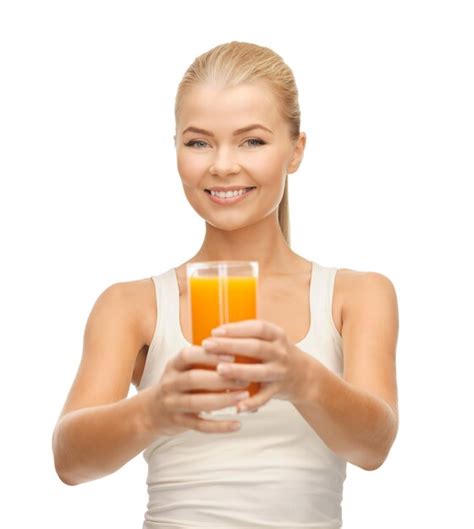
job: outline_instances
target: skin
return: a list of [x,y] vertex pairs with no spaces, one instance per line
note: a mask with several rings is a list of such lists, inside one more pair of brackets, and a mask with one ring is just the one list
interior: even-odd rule
[[[303,157],[307,136],[302,132],[296,141],[291,141],[289,124],[283,119],[277,110],[276,102],[268,89],[258,85],[243,85],[225,89],[206,85],[193,88],[184,98],[177,124],[175,139],[178,169],[185,194],[190,204],[206,222],[206,233],[201,248],[190,261],[221,260],[258,260],[260,273],[264,277],[272,274],[304,268],[308,263],[289,248],[278,225],[278,206],[283,195],[286,174],[292,174],[298,169]],[[235,185],[257,186],[249,197],[234,206],[222,206],[211,202],[203,189],[215,186]],[[272,133],[258,129],[233,136],[234,131],[253,123],[259,123],[270,129]],[[183,132],[190,126],[196,126],[214,133],[214,138],[192,132]],[[184,145],[194,140],[198,142],[191,146]],[[259,145],[256,140],[263,140],[266,145]]]

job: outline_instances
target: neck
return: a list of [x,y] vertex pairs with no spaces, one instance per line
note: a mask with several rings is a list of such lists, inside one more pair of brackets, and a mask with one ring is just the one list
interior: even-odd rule
[[301,259],[288,245],[278,224],[277,211],[274,215],[270,215],[258,223],[234,230],[222,230],[206,222],[206,234],[202,245],[197,254],[188,262],[222,260],[248,260],[257,261],[259,265],[259,275],[275,275],[287,273],[295,268],[297,264],[301,263]]

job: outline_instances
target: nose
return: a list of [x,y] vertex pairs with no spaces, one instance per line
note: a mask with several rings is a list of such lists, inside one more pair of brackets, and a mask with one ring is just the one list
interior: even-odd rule
[[216,155],[209,168],[211,174],[223,175],[232,174],[240,171],[240,166],[236,162],[230,149],[224,149],[222,148],[217,150]]

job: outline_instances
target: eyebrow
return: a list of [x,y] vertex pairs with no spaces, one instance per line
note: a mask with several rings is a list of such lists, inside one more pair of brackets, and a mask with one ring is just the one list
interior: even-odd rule
[[[264,126],[260,124],[252,124],[234,131],[233,135],[236,136],[245,132],[256,129],[262,129],[272,134],[274,133],[271,130]],[[183,131],[183,134],[187,132],[193,132],[209,136],[214,137],[213,133],[204,129],[199,128],[192,126],[190,126]]]

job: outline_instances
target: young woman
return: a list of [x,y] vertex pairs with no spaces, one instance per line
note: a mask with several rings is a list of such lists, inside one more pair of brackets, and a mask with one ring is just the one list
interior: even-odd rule
[[[150,278],[111,285],[98,297],[86,324],[82,361],[52,437],[56,470],[61,480],[72,486],[110,474],[142,451],[149,466],[147,483],[149,500],[143,528],[341,528],[341,502],[347,461],[369,471],[378,468],[386,459],[398,429],[395,351],[398,333],[397,297],[391,281],[382,274],[325,266],[296,254],[290,247],[288,216],[288,175],[296,172],[303,158],[306,136],[300,129],[300,114],[293,72],[273,50],[249,43],[231,42],[214,48],[195,59],[179,86],[175,106],[177,167],[186,197],[196,212],[205,220],[206,234],[199,251],[186,262]],[[191,345],[185,263],[211,260],[256,260],[259,265],[259,319],[227,324],[201,345]],[[199,411],[219,409],[231,405],[258,413],[209,420],[199,415]],[[261,391],[252,397],[239,395],[251,380],[261,382]],[[232,364],[233,353],[246,354],[262,363]],[[137,395],[126,399],[131,382],[139,389]],[[193,369],[194,364],[207,364],[218,369]],[[207,389],[207,394],[190,393],[196,389]]]

